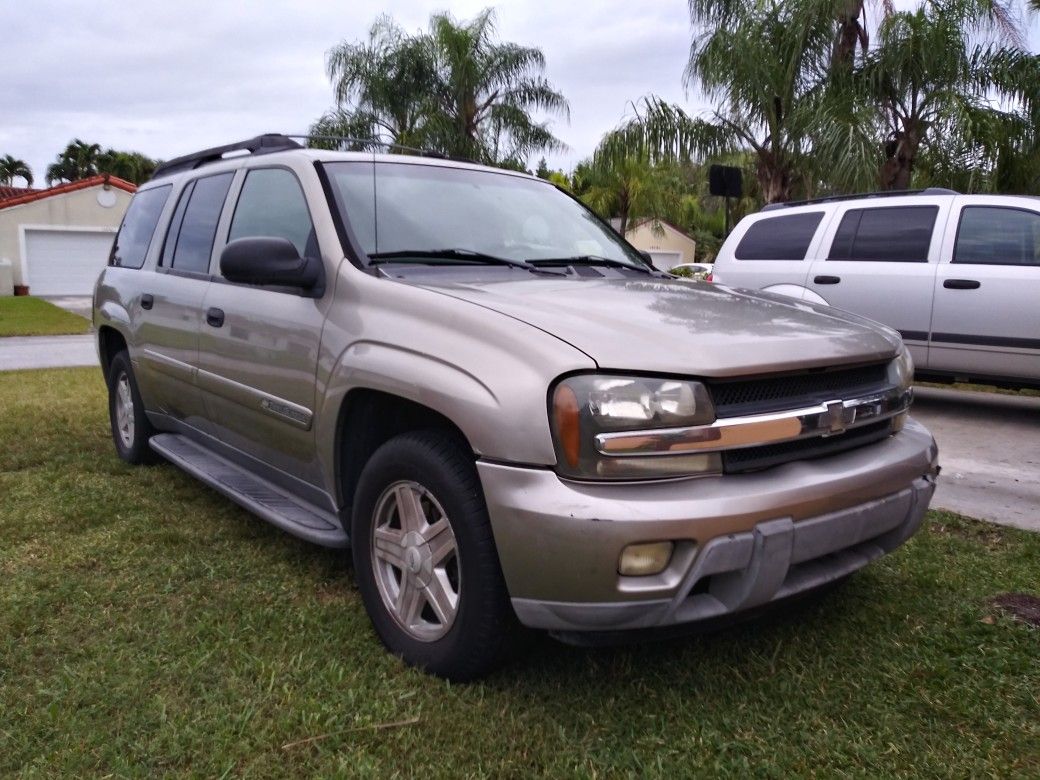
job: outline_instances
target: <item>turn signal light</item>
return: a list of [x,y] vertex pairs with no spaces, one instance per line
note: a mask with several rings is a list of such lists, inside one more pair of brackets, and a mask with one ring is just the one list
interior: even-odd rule
[[575,391],[570,387],[562,384],[555,392],[553,400],[553,411],[561,450],[569,466],[573,469],[577,467],[579,462],[581,445],[579,406]]

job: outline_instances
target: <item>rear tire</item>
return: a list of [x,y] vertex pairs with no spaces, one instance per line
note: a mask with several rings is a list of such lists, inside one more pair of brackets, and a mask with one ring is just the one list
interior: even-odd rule
[[515,622],[499,562],[482,490],[471,455],[454,435],[440,431],[423,431],[399,435],[381,446],[362,469],[352,513],[351,545],[357,583],[372,623],[383,644],[407,663],[453,681],[467,681],[481,677],[497,665]]
[[147,418],[127,351],[123,350],[116,354],[111,363],[108,374],[109,411],[112,436],[119,457],[129,463],[136,465],[157,462],[158,456],[149,448],[148,441],[155,432]]

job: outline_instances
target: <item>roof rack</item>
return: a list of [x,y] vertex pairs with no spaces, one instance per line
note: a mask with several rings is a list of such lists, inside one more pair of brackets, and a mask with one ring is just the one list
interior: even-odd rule
[[221,160],[230,152],[247,151],[254,155],[270,153],[292,149],[304,148],[288,136],[277,134],[263,134],[248,140],[203,150],[195,153],[178,157],[168,161],[157,167],[152,176],[152,180],[178,172],[196,169],[204,165]]
[[961,194],[948,188],[930,187],[925,189],[911,190],[897,190],[865,193],[829,196],[812,199],[766,204],[760,211],[770,211],[790,207],[859,199],[891,197],[913,195],[957,195]]
[[377,146],[389,149],[398,149],[417,156],[476,164],[481,164],[477,161],[467,158],[447,155],[437,151],[419,148],[373,138],[361,138],[331,135],[293,134],[284,137],[294,139],[328,141],[335,141],[339,143],[341,148],[345,146]]

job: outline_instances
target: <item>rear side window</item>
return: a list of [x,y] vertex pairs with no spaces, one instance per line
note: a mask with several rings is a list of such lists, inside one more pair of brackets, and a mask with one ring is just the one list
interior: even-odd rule
[[171,184],[137,193],[132,200],[117,234],[110,259],[110,265],[136,269],[142,268],[161,213],[172,189]]
[[927,262],[930,243],[938,210],[938,206],[908,206],[848,210],[843,217],[832,244],[828,260],[842,260],[902,262]]
[[285,169],[255,169],[248,173],[238,200],[231,226],[228,241],[245,237],[273,237],[284,238],[292,242],[301,256],[317,257],[319,253],[313,225],[303,192],[294,174]]
[[182,271],[208,273],[216,229],[233,174],[227,173],[198,179],[183,191],[171,224],[163,254],[163,265]]
[[1002,207],[974,206],[962,209],[953,259],[954,263],[1005,265],[1040,265],[1040,214],[1028,210]]
[[812,212],[762,219],[757,221],[750,226],[735,250],[734,257],[739,260],[800,260],[804,259],[810,243],[823,217],[823,212]]

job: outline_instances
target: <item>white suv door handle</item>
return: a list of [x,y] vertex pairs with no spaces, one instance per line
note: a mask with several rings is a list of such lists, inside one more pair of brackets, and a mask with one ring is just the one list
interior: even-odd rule
[[950,289],[967,290],[980,288],[981,284],[979,281],[966,279],[946,279],[943,284],[944,288]]

